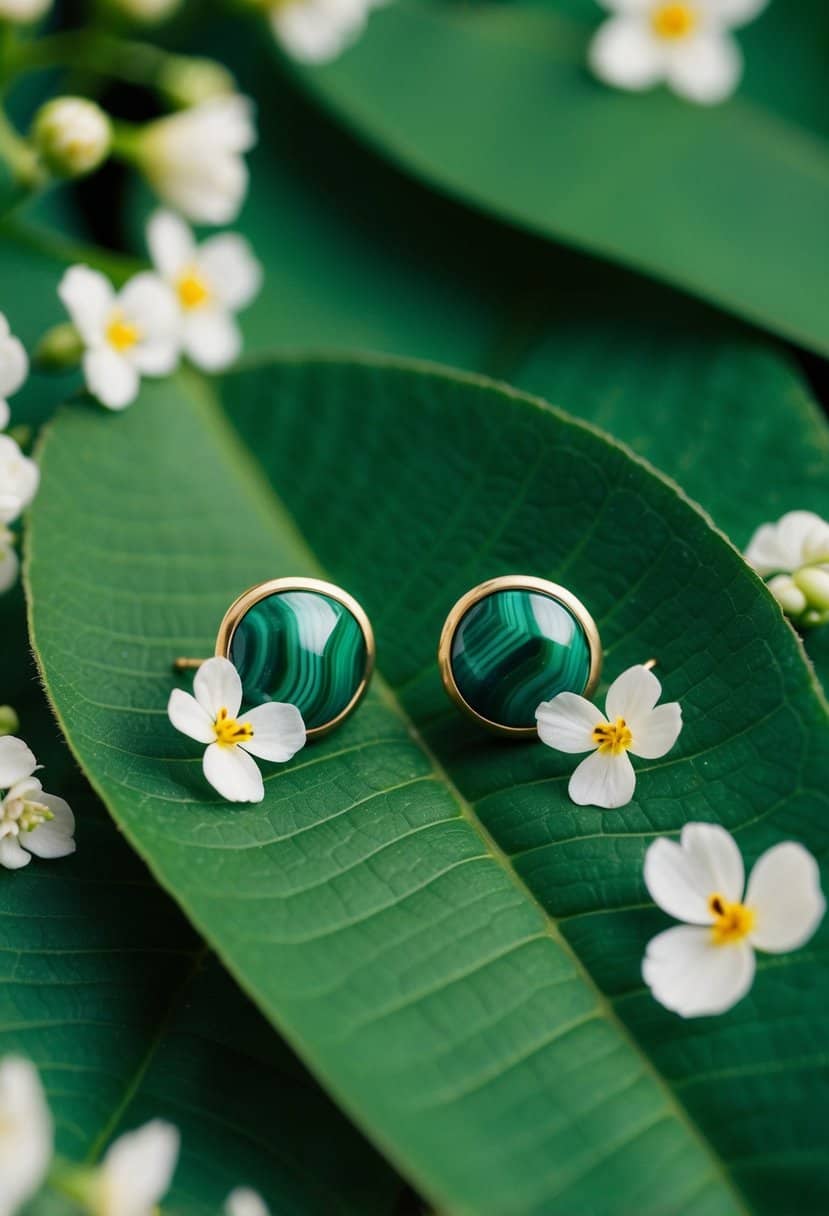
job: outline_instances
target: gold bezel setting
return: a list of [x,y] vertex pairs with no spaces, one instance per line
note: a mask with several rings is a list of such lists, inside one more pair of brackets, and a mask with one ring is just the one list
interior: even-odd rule
[[537,737],[536,727],[514,727],[495,722],[483,716],[466,701],[456,683],[451,660],[452,644],[459,625],[470,609],[481,600],[498,591],[519,590],[542,594],[562,604],[574,617],[582,629],[588,644],[590,655],[590,664],[587,682],[583,690],[575,690],[588,698],[598,685],[601,672],[603,656],[598,629],[592,616],[578,598],[566,588],[547,580],[531,576],[507,575],[488,580],[470,589],[454,605],[447,616],[442,630],[438,648],[438,663],[443,684],[449,696],[462,711],[492,732],[515,739]]
[[357,621],[363,635],[366,649],[366,661],[363,677],[351,700],[335,718],[326,723],[307,730],[308,740],[321,737],[331,731],[353,712],[365,694],[374,669],[376,652],[373,630],[366,612],[354,598],[337,585],[315,578],[289,577],[273,579],[254,585],[244,592],[230,605],[220,624],[215,645],[215,656],[229,658],[233,637],[240,622],[250,609],[263,600],[275,594],[292,591],[309,591],[323,595],[343,605]]

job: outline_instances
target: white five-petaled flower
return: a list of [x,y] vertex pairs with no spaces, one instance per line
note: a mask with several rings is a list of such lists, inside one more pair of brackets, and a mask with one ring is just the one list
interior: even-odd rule
[[241,1187],[233,1190],[227,1198],[225,1206],[225,1216],[269,1216],[269,1209],[259,1194],[250,1188]]
[[147,235],[151,258],[157,271],[175,293],[180,313],[180,336],[183,352],[200,368],[210,371],[222,370],[233,362],[241,350],[242,337],[233,315],[252,301],[261,286],[262,270],[247,241],[237,234],[216,235],[197,245],[187,223],[169,211],[158,211],[150,218]]
[[555,749],[570,753],[593,752],[573,771],[568,788],[569,796],[577,805],[591,805],[609,809],[626,805],[632,798],[635,787],[635,773],[627,752],[648,760],[664,756],[674,745],[683,725],[679,703],[656,704],[661,694],[661,682],[644,666],[634,666],[621,674],[608,689],[605,715],[585,698],[570,692],[564,692],[538,706],[536,714],[538,732],[542,742]]
[[257,142],[252,103],[245,95],[215,96],[188,109],[152,122],[143,130],[138,147],[138,160],[151,184],[162,199],[193,222],[218,225],[232,222],[239,212],[247,190],[248,172],[243,156]]
[[117,294],[105,275],[80,264],[67,270],[58,288],[59,295],[86,348],[83,358],[84,377],[89,392],[108,408],[123,409],[136,398],[141,375],[162,376],[174,370],[179,358],[178,309],[171,289],[155,275],[148,272],[137,273]]
[[51,1117],[37,1072],[30,1062],[18,1057],[10,1056],[0,1061],[0,1216],[11,1216],[39,1189],[51,1161],[53,1146],[53,1130]]
[[153,1120],[137,1130],[124,1134],[109,1147],[99,1168],[94,1173],[88,1187],[90,1206],[94,1216],[156,1216],[158,1204],[168,1190],[176,1167],[180,1142],[178,1130],[170,1124],[160,1120]]
[[361,34],[371,10],[386,0],[277,0],[270,7],[270,20],[276,38],[287,53],[300,62],[313,63],[327,62],[335,58]]
[[208,782],[229,802],[260,802],[265,797],[262,775],[252,757],[285,763],[306,744],[306,731],[300,712],[295,706],[283,703],[267,703],[245,713],[242,720],[238,719],[243,693],[240,677],[232,663],[225,658],[215,657],[202,664],[194,678],[194,696],[176,688],[172,693],[168,705],[168,715],[176,729],[207,746],[203,761],[204,774]]
[[10,435],[0,434],[0,524],[12,523],[29,505],[35,496],[39,485],[40,475],[37,464],[22,453],[18,444]]
[[10,410],[6,398],[14,394],[24,383],[28,374],[29,363],[25,349],[20,341],[11,334],[6,317],[0,312],[0,431],[9,424]]
[[829,620],[829,523],[810,511],[791,511],[775,523],[764,524],[756,530],[745,553],[746,560],[761,577],[769,579],[768,586],[786,613],[804,625],[817,625]]
[[599,29],[590,46],[589,61],[596,75],[613,86],[631,90],[644,90],[664,81],[677,93],[694,102],[708,104],[720,103],[734,91],[742,73],[742,55],[730,30],[753,20],[766,6],[769,0],[598,0],[612,15]]
[[679,843],[661,837],[648,847],[643,875],[651,897],[665,912],[687,923],[667,930],[650,940],[642,968],[644,978],[658,1002],[684,1017],[711,1015],[727,1011],[750,990],[755,971],[755,949],[772,953],[791,952],[804,944],[816,930],[826,909],[817,865],[811,854],[798,843],[784,842],[769,849],[755,862],[746,891],[742,855],[732,835],[720,826],[693,822],[683,827]]
[[32,775],[39,768],[35,756],[21,739],[9,735],[0,737],[0,790],[7,791],[0,801],[0,866],[9,869],[18,869],[28,864],[32,854],[45,859],[57,859],[75,852],[74,829],[74,816],[68,804],[62,799],[44,792],[40,781]]

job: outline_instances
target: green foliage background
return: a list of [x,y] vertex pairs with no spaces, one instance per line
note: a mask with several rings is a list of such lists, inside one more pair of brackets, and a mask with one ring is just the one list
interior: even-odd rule
[[[763,962],[752,995],[728,1016],[682,1024],[643,992],[637,969],[646,940],[666,922],[645,896],[640,867],[648,841],[694,817],[725,823],[751,858],[777,839],[797,838],[826,860],[826,704],[801,647],[768,594],[735,554],[759,522],[800,506],[829,515],[829,436],[809,378],[822,367],[782,339],[826,351],[826,198],[825,13],[809,0],[798,23],[778,4],[743,37],[750,67],[743,94],[721,111],[699,112],[659,94],[634,99],[604,92],[580,68],[593,8],[576,0],[551,6],[394,6],[374,17],[366,39],[329,68],[289,72],[246,21],[174,30],[171,39],[221,50],[259,103],[262,136],[240,225],[266,266],[265,290],[245,319],[247,365],[212,386],[190,373],[148,390],[118,419],[77,398],[78,381],[34,379],[15,403],[17,416],[40,424],[66,399],[42,444],[44,479],[27,538],[29,609],[38,664],[72,751],[57,737],[30,663],[18,645],[4,648],[2,699],[19,706],[23,733],[47,763],[46,788],[67,794],[78,812],[78,857],[0,880],[0,1050],[28,1053],[43,1070],[65,1155],[96,1161],[113,1135],[158,1113],[181,1126],[185,1148],[169,1210],[212,1213],[235,1182],[257,1185],[277,1213],[413,1213],[423,1197],[448,1213],[822,1213],[827,1206],[826,928],[801,953]],[[620,812],[576,811],[565,798],[566,766],[549,752],[483,740],[442,702],[432,658],[442,618],[455,596],[478,579],[520,567],[571,584],[601,620],[609,675],[655,652],[668,695],[682,699],[687,724],[675,756],[642,776],[635,802]],[[262,808],[231,808],[209,798],[193,751],[165,722],[170,656],[209,644],[226,603],[250,581],[323,568],[364,601],[379,634],[381,675],[367,704],[338,734],[271,776]],[[30,345],[61,313],[53,290],[65,263],[84,259],[82,209],[55,200],[5,223],[0,304]],[[367,351],[424,359],[507,381],[567,410],[569,417],[482,382],[363,357]],[[133,192],[121,246],[139,258],[149,198]],[[4,637],[23,637],[22,597],[0,600]],[[818,631],[806,641],[818,674],[829,679],[829,646]],[[673,480],[675,487],[575,418],[594,424]],[[271,1028],[276,1026],[333,1098],[328,1098]],[[611,164],[614,207],[590,207],[605,191]],[[614,156],[646,126],[635,157]],[[764,333],[712,305],[764,324]]]

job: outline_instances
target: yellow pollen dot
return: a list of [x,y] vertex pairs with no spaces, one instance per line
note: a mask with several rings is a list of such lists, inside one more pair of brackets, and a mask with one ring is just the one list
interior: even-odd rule
[[137,326],[126,320],[120,311],[116,311],[112,315],[106,328],[106,339],[117,352],[122,353],[132,348],[141,339],[141,333]]
[[692,33],[697,23],[697,17],[693,6],[683,2],[670,2],[658,5],[654,10],[651,16],[652,27],[658,37],[668,40],[677,40],[686,37]]
[[254,732],[250,723],[243,723],[229,716],[227,710],[224,706],[218,711],[214,724],[214,728],[217,744],[226,747],[232,747],[238,744],[247,742],[253,738]]
[[708,899],[709,910],[714,918],[712,933],[714,944],[719,945],[730,944],[740,940],[748,935],[754,926],[756,917],[754,909],[740,903],[731,903],[715,892]]
[[600,753],[619,755],[626,751],[632,743],[632,734],[624,719],[620,717],[613,724],[602,723],[593,728],[592,739],[597,745]]
[[176,284],[177,291],[182,308],[188,311],[200,308],[209,301],[212,293],[208,284],[203,276],[194,268],[188,268],[179,277]]

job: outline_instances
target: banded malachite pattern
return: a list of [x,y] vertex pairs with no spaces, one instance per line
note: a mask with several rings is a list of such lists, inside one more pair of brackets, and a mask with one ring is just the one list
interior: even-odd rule
[[332,722],[351,701],[363,680],[367,663],[366,642],[358,621],[346,607],[334,599],[314,591],[297,590],[276,593],[262,600],[248,611],[239,623],[232,637],[229,656],[242,678],[245,705],[254,705],[269,701],[288,702],[298,707],[309,730]]
[[520,590],[493,591],[465,613],[452,640],[451,664],[456,686],[469,706],[488,720],[504,726],[534,728],[537,705],[563,691],[584,692],[590,673],[590,649],[584,630],[570,611],[551,596]]

